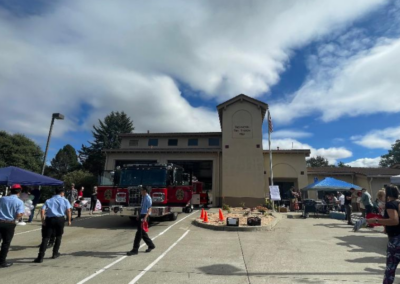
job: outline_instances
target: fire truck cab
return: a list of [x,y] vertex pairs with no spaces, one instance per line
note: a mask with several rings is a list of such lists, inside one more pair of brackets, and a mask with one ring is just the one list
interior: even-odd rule
[[151,217],[168,217],[169,220],[175,220],[180,212],[188,212],[191,208],[191,202],[193,191],[192,185],[186,184],[184,177],[184,168],[173,164],[130,164],[118,169],[113,173],[114,185],[114,189],[112,195],[114,203],[110,205],[110,215],[126,216],[135,219],[140,215],[141,201],[141,187],[146,187],[152,199],[152,206]]

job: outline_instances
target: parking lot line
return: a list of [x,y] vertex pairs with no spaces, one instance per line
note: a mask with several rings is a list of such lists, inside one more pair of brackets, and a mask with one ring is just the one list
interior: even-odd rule
[[37,229],[33,229],[35,230],[26,231],[13,234],[16,235],[14,236],[24,234],[37,231],[41,230],[41,228]]
[[150,264],[138,275],[130,282],[128,283],[130,284],[134,284],[148,271],[164,257],[170,250],[174,247],[188,234],[190,230],[188,230],[175,242],[162,254],[154,261]]
[[[38,231],[42,229],[40,228],[32,230],[16,233],[13,235],[15,236],[28,233]],[[99,215],[97,216],[85,217],[85,218],[78,220],[72,222],[77,222],[78,222],[94,218],[96,218],[101,217],[106,215]],[[72,223],[71,227],[72,226],[73,226],[74,223]]]
[[[101,269],[98,271],[79,282],[76,284],[81,284],[86,283],[86,282],[100,274],[114,265],[126,258],[128,256],[123,256],[117,260]],[[168,227],[163,231],[156,236],[151,239],[154,240],[165,233],[166,232],[174,226],[181,222],[192,215],[198,212],[196,211],[194,211],[194,212],[185,217],[178,221]],[[146,245],[144,244],[143,244],[139,247],[141,248]]]

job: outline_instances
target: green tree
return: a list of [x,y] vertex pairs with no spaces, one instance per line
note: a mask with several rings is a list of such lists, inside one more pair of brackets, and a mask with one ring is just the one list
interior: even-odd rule
[[100,175],[104,169],[105,159],[105,155],[102,151],[106,149],[118,149],[121,142],[119,135],[123,133],[131,133],[134,129],[132,120],[123,112],[112,112],[104,118],[104,121],[99,120],[99,126],[93,126],[93,129],[92,133],[94,138],[94,142],[89,142],[89,146],[82,145],[82,148],[79,152],[79,157],[81,160],[84,169],[95,175]]
[[4,131],[0,131],[0,167],[14,166],[18,167],[35,172],[40,173],[43,161],[43,156],[44,154],[39,145],[38,145],[32,140],[21,134],[10,134]]
[[61,177],[69,172],[79,169],[80,165],[78,161],[78,157],[76,151],[71,145],[67,144],[61,149],[58,152],[51,162],[51,169],[49,169],[49,174],[57,178],[61,178]]
[[307,160],[307,167],[330,167],[329,163],[327,159],[321,156],[315,156],[317,157],[313,157]]
[[74,183],[77,189],[78,189],[83,186],[85,187],[84,194],[84,196],[90,196],[92,189],[97,183],[97,178],[92,174],[86,171],[80,170],[75,170],[77,171],[70,172],[66,174],[61,178],[64,182],[65,187],[67,188],[71,187],[72,183]]
[[337,167],[349,167],[347,168],[352,167],[348,165],[341,161],[337,164]]
[[[97,184],[97,180],[95,176],[91,173],[80,170],[76,170],[63,175],[60,179],[64,181],[65,188],[70,188],[72,183],[75,183],[75,186],[78,190],[81,186],[85,187],[84,196],[90,197],[92,188]],[[54,195],[54,187],[43,186],[41,190],[41,203],[50,198]]]
[[392,145],[392,149],[389,150],[387,154],[381,156],[380,166],[385,167],[390,167],[396,164],[400,163],[400,140],[396,140],[396,142]]

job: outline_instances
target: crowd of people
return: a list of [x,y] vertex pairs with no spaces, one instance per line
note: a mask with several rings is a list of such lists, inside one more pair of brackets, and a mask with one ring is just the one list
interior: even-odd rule
[[[42,241],[39,247],[39,252],[37,257],[32,261],[36,263],[42,263],[47,249],[53,247],[52,260],[60,257],[59,249],[60,249],[65,223],[70,226],[72,222],[72,208],[77,204],[78,219],[81,215],[81,209],[80,205],[84,201],[83,196],[83,186],[79,191],[75,189],[75,185],[73,183],[71,187],[67,192],[61,187],[55,189],[55,195],[45,201],[40,212],[41,214],[42,227],[41,231],[42,235]],[[14,184],[11,188],[10,196],[5,196],[0,198],[0,242],[2,243],[0,251],[0,268],[6,268],[12,266],[12,263],[6,261],[11,242],[15,232],[16,224],[26,212],[23,199],[30,196],[37,197],[37,203],[41,195],[35,195],[31,192],[24,189],[18,184]],[[127,252],[128,256],[139,254],[138,251],[142,238],[149,248],[145,252],[150,252],[156,247],[147,234],[148,227],[147,222],[151,211],[152,201],[147,187],[141,187],[141,192],[142,198],[140,214],[137,218],[139,222],[138,228],[135,237],[132,250]],[[95,186],[91,194],[90,216],[94,212],[97,201],[97,187]]]
[[[386,261],[386,267],[384,277],[383,284],[390,284],[394,283],[395,276],[395,272],[400,261],[400,198],[399,200],[400,193],[398,188],[393,185],[389,185],[378,191],[376,197],[375,201],[372,201],[371,195],[363,188],[359,195],[354,188],[352,188],[343,194],[339,193],[339,198],[337,199],[330,197],[330,199],[337,203],[343,209],[342,205],[344,205],[347,217],[348,224],[354,226],[354,231],[358,231],[364,223],[369,227],[384,226],[384,232],[388,238]],[[357,195],[357,203],[359,203],[363,218],[358,220],[353,224],[351,215],[352,213],[352,200],[354,195]]]
[[[72,208],[76,209],[78,215],[77,218],[81,218],[82,204],[84,201],[83,195],[84,187],[81,187],[79,191],[75,189],[75,184],[72,184],[70,189],[65,191],[64,188],[56,188],[54,196],[46,201],[41,208],[42,234],[42,241],[39,247],[39,255],[33,262],[42,263],[47,248],[53,247],[53,253],[52,258],[55,259],[60,256],[59,251],[66,221],[71,226],[72,218]],[[41,196],[39,188],[30,189],[25,187],[23,189],[19,184],[15,184],[11,187],[9,196],[2,196],[0,199],[0,240],[1,244],[0,257],[0,268],[7,268],[13,264],[6,261],[10,245],[14,235],[16,225],[22,223],[23,216],[29,216],[27,223],[32,223],[35,210],[39,202]],[[91,194],[90,215],[95,211],[97,200],[97,187],[94,186]],[[27,212],[27,203],[30,207]]]
[[[351,215],[353,211],[360,211],[365,219],[367,214],[375,213],[379,213],[382,205],[382,194],[379,190],[378,195],[375,201],[373,201],[371,196],[365,188],[357,192],[353,187],[348,191],[335,193],[331,192],[326,194],[324,199],[325,203],[329,205],[332,210],[341,212],[345,213],[345,218],[348,222],[348,224],[353,226],[355,225],[351,219]],[[356,202],[353,201],[356,200]]]

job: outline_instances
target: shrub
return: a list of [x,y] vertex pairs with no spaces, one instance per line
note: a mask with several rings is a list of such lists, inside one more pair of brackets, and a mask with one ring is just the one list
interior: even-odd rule
[[226,204],[223,204],[222,207],[222,209],[226,211],[230,211],[230,206]]

